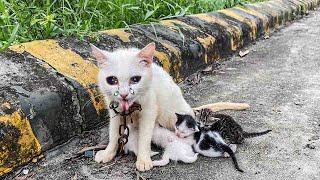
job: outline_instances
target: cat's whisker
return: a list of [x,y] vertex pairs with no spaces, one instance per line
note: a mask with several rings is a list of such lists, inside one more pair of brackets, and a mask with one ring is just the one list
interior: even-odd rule
[[[82,108],[82,110],[91,102],[93,102],[92,99],[90,99],[87,101],[86,102]],[[93,97],[94,99],[100,97],[104,95],[102,94],[98,95]]]

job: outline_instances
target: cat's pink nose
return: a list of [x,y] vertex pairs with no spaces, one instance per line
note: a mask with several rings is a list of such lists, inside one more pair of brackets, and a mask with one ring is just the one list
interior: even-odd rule
[[128,95],[127,91],[126,93],[120,93],[120,95],[124,100]]

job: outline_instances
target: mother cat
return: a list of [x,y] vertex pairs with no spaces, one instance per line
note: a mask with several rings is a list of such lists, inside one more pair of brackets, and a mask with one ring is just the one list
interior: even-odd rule
[[[155,43],[150,43],[141,50],[135,48],[123,49],[119,49],[113,52],[109,52],[99,49],[91,44],[92,51],[98,62],[99,69],[98,80],[100,91],[104,95],[106,102],[116,101],[121,104],[117,111],[128,110],[131,105],[135,102],[139,103],[142,107],[142,111],[132,113],[133,126],[138,126],[139,133],[138,140],[138,152],[136,166],[139,171],[144,171],[152,168],[152,162],[150,157],[151,147],[151,140],[154,126],[156,122],[162,126],[169,129],[173,129],[177,120],[175,113],[192,115],[190,116],[194,117],[193,109],[188,104],[183,97],[180,89],[168,73],[159,66],[153,63],[153,59],[155,52]],[[119,136],[118,132],[120,124],[120,116],[115,116],[116,114],[111,110],[109,110],[110,119],[109,132],[109,143],[106,149],[98,152],[95,157],[95,161],[100,162],[108,162],[115,157],[118,146],[118,141]],[[245,109],[249,106],[247,104],[227,103],[217,103],[204,106],[214,110],[231,109]]]

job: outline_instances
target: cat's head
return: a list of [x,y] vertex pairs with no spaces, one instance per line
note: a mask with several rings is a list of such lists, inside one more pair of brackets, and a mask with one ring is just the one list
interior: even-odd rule
[[177,121],[175,127],[175,132],[178,137],[183,138],[187,137],[199,131],[199,128],[196,121],[192,116],[188,115],[180,114],[176,113],[177,119]]
[[150,42],[147,46],[140,50],[135,48],[123,49],[119,49],[112,52],[105,51],[98,48],[91,44],[91,48],[93,53],[97,60],[99,69],[98,80],[100,90],[102,94],[108,97],[108,100],[113,101],[119,102],[121,104],[122,110],[128,110],[131,105],[141,97],[148,91],[152,81],[152,64],[155,51],[155,44]]

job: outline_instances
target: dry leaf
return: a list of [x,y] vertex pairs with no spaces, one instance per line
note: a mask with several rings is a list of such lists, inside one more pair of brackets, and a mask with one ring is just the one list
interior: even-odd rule
[[85,147],[78,152],[77,153],[78,155],[82,155],[83,154],[87,151],[98,150],[102,150],[106,148],[108,146],[106,145],[96,145],[98,146]]
[[213,72],[213,66],[212,65],[205,68],[205,69],[200,72],[205,75],[212,74],[213,74],[214,70]]
[[249,50],[245,50],[247,51],[241,51],[239,52],[239,56],[242,57],[247,56],[245,55],[249,54]]

